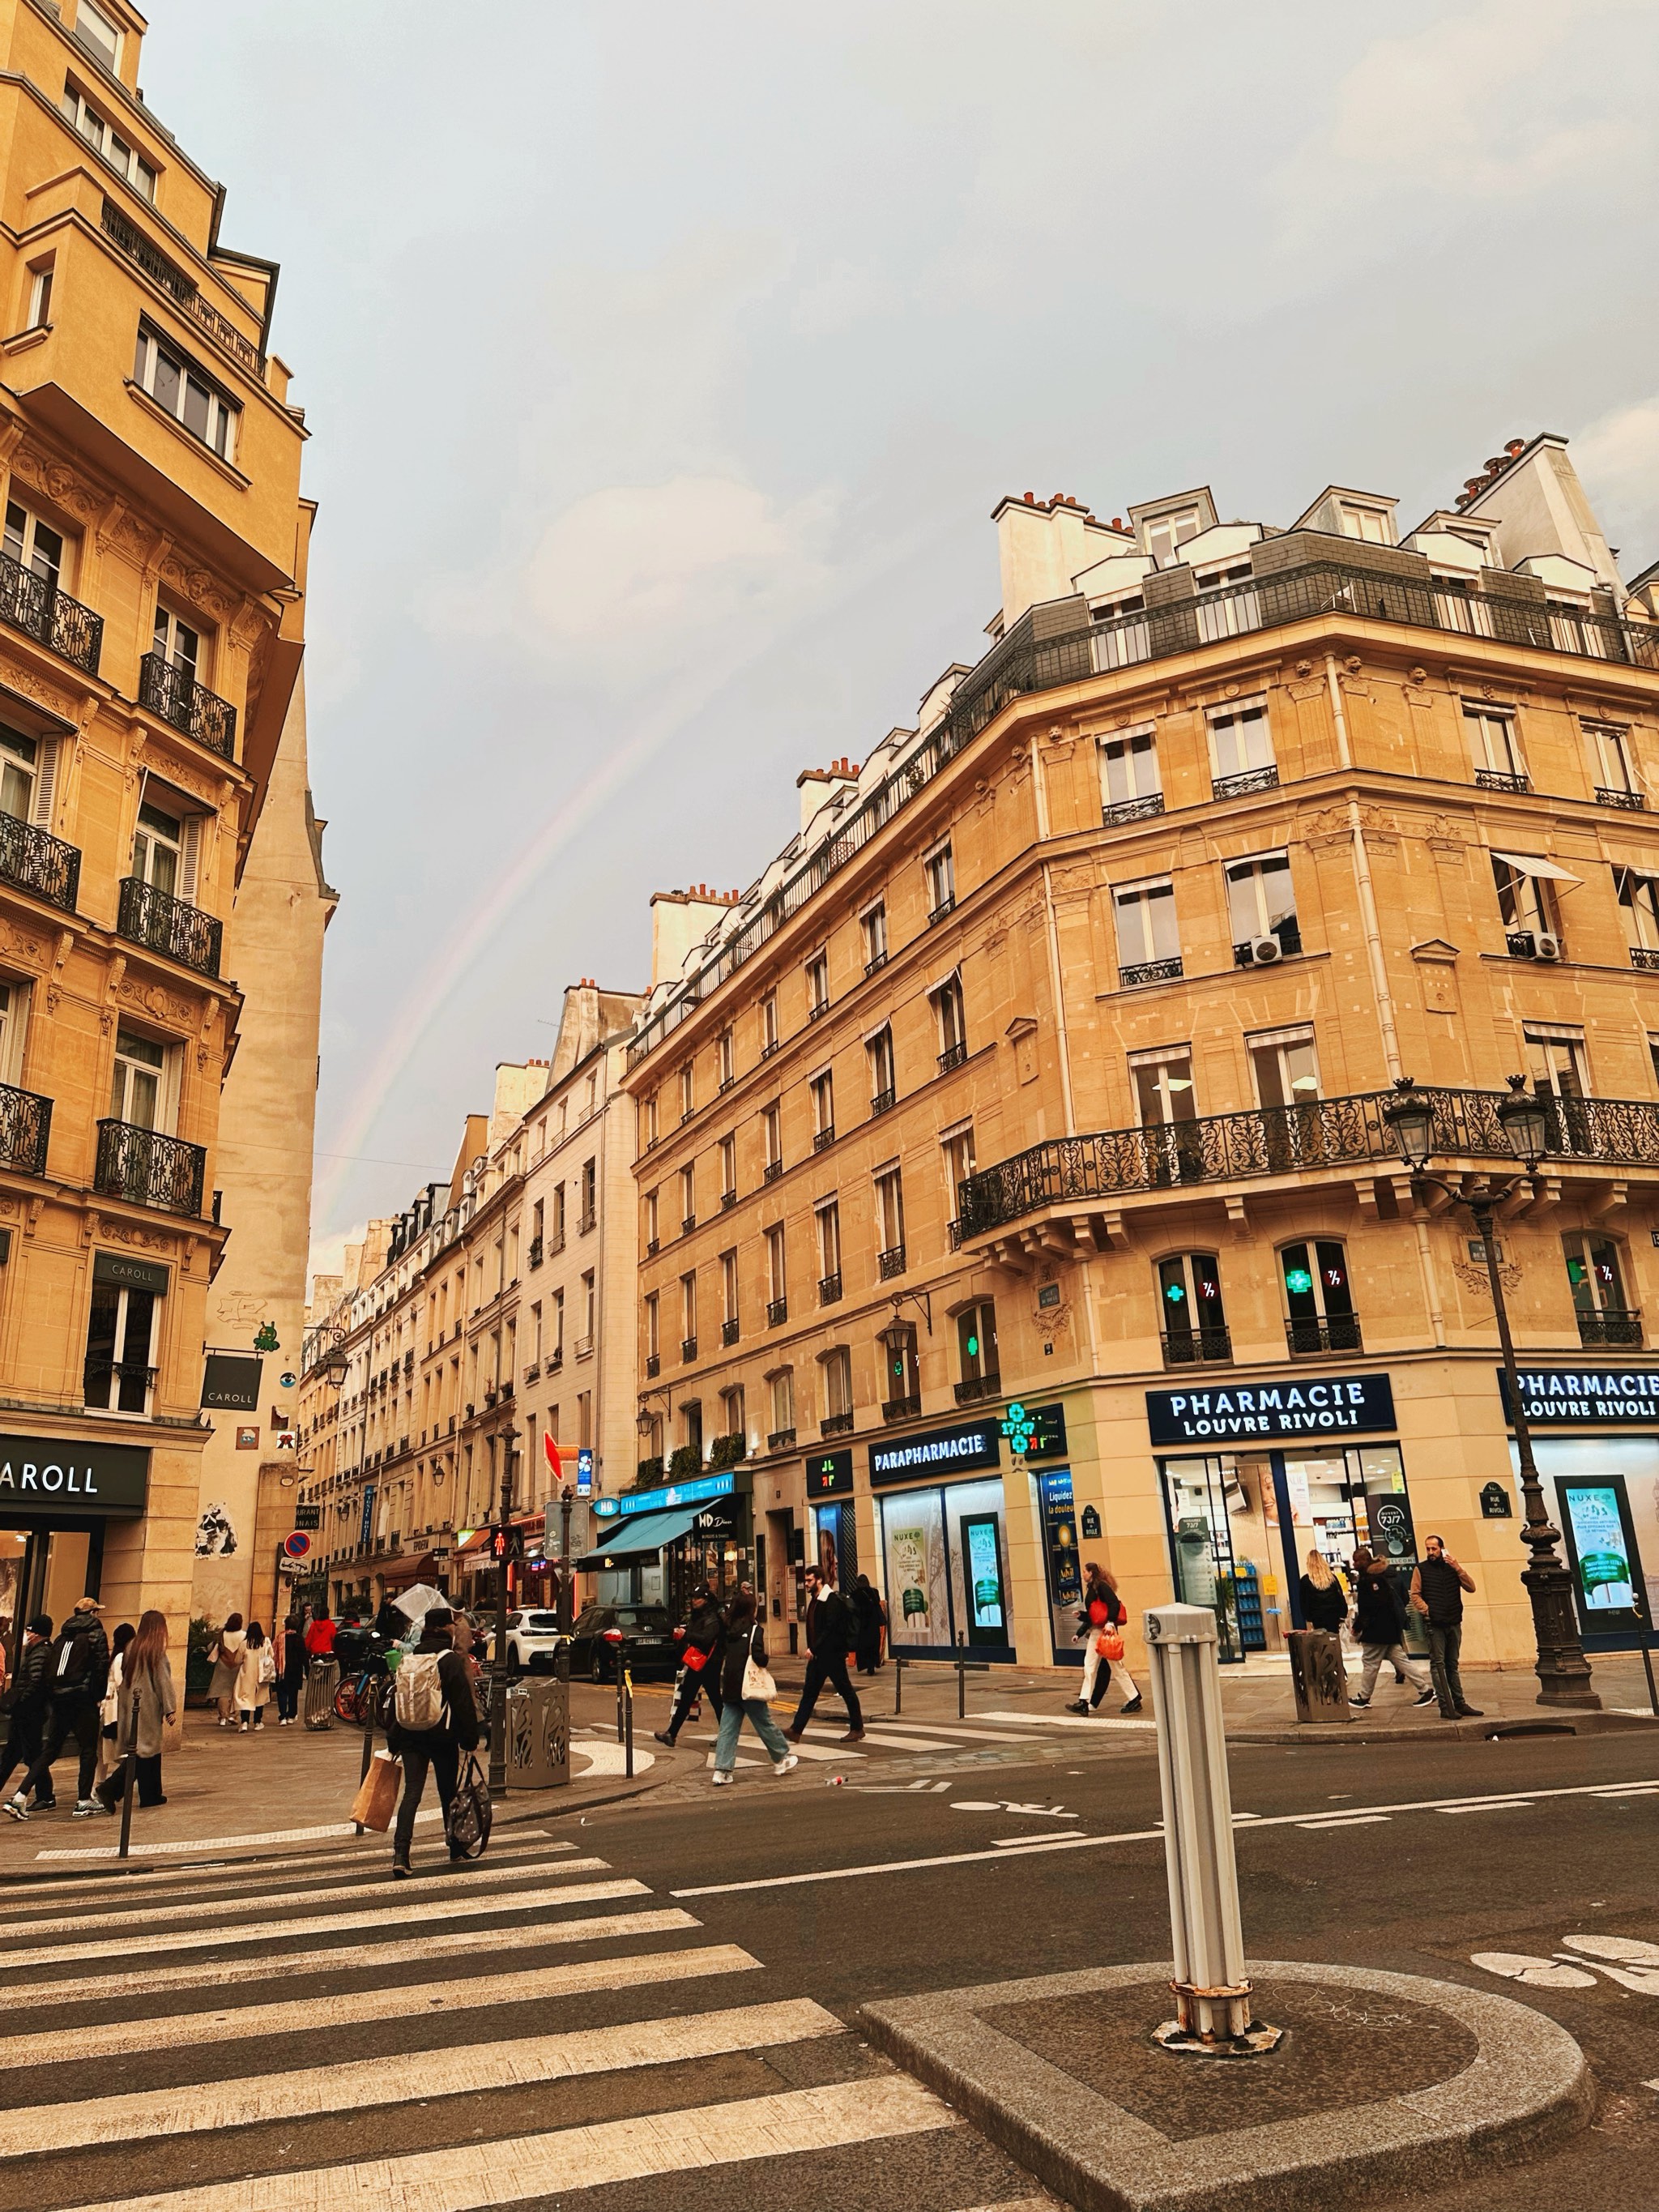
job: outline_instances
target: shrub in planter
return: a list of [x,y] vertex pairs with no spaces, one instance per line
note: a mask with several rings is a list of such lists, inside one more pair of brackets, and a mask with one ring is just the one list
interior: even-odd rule
[[701,1454],[696,1447],[687,1444],[677,1448],[669,1459],[667,1471],[670,1480],[675,1481],[689,1480],[701,1474],[702,1468]]
[[733,1467],[746,1457],[746,1437],[743,1432],[734,1432],[714,1438],[709,1449],[708,1464],[711,1471]]
[[638,1460],[636,1474],[637,1480],[641,1486],[649,1486],[660,1482],[664,1473],[664,1462],[659,1455]]

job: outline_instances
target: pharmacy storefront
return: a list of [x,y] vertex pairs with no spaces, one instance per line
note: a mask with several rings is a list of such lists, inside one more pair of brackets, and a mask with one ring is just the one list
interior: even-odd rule
[[[1522,1405],[1549,1512],[1562,1534],[1564,1554],[1571,1571],[1581,1634],[1588,1651],[1652,1648],[1654,1607],[1659,1601],[1659,1370],[1524,1364],[1519,1369]],[[1507,1420],[1512,1413],[1502,1370],[1497,1376]],[[1518,1474],[1518,1456],[1511,1442],[1511,1459]]]
[[1000,1424],[994,1414],[974,1422],[869,1444],[869,1473],[893,1650],[906,1656],[946,1658],[954,1656],[959,1638],[979,1660],[1012,1663],[1015,1656]]
[[[1146,1393],[1148,1429],[1158,1466],[1175,1591],[1179,1601],[1211,1607],[1217,1614],[1223,1664],[1283,1651],[1285,1632],[1304,1626],[1298,1588],[1310,1551],[1317,1551],[1346,1576],[1356,1545],[1364,1544],[1388,1565],[1404,1596],[1419,1554],[1390,1377],[1374,1373],[1294,1377]],[[1422,1645],[1421,1628],[1409,1617],[1407,1647]]]

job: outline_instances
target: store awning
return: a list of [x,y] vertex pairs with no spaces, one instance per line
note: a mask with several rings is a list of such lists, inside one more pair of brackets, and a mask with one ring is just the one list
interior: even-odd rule
[[1584,879],[1546,860],[1537,857],[1497,851],[1494,848],[1493,857],[1507,863],[1520,873],[1532,877],[1553,880],[1578,885]]
[[401,1557],[376,1565],[374,1569],[386,1591],[403,1589],[419,1582],[429,1582],[447,1569],[449,1561],[437,1561],[429,1550],[420,1554]]
[[680,1510],[645,1515],[619,1525],[607,1542],[576,1560],[578,1571],[593,1571],[645,1556],[654,1556],[690,1531],[702,1507],[694,1506]]

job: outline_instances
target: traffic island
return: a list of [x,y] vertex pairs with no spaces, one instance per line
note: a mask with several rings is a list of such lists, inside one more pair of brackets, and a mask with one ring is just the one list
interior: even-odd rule
[[1552,2020],[1509,1999],[1417,1976],[1298,1962],[1252,1962],[1249,1970],[1261,2016],[1285,2029],[1277,2048],[1242,2063],[1161,2049],[1153,2033],[1170,2012],[1171,1964],[1138,1964],[1007,1982],[865,2006],[858,2020],[869,2039],[958,2109],[1077,2212],[1327,2212],[1334,2203],[1449,2186],[1494,2166],[1520,2164],[1587,2124],[1594,2108],[1593,2082],[1579,2045]]

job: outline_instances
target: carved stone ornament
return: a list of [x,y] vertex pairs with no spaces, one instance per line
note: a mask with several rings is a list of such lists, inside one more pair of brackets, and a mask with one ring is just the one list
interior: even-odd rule
[[46,955],[46,946],[41,940],[21,929],[14,923],[7,922],[0,937],[0,944],[9,956],[25,960],[38,966],[44,965]]
[[[1490,1286],[1485,1265],[1459,1259],[1453,1263],[1453,1272],[1460,1284],[1471,1296],[1490,1301]],[[1519,1288],[1522,1279],[1522,1270],[1517,1262],[1500,1261],[1498,1268],[1499,1279],[1506,1297]]]
[[210,614],[216,622],[222,623],[235,610],[239,602],[220,585],[205,568],[188,565],[174,556],[163,560],[161,570],[161,579],[172,591],[189,600],[191,605]]
[[18,1201],[14,1198],[0,1195],[0,1218],[14,1218],[19,1212]]
[[25,442],[19,447],[12,462],[14,474],[57,506],[88,525],[94,521],[107,503],[102,495],[92,489],[70,466]]
[[1229,698],[1234,698],[1239,696],[1241,687],[1236,683],[1231,683],[1224,687],[1224,696]]
[[143,1011],[153,1018],[183,1029],[195,1026],[196,1009],[191,1004],[163,989],[159,984],[146,984],[136,977],[123,981],[115,994],[122,1004]]
[[1297,676],[1305,678],[1312,675],[1314,665],[1311,660],[1302,659],[1295,664]]
[[174,1249],[174,1239],[170,1236],[162,1234],[139,1224],[106,1217],[99,1217],[99,1235],[130,1247],[170,1253]]
[[74,697],[61,691],[17,662],[9,658],[0,656],[0,683],[31,699],[66,721],[77,720],[77,702]]
[[1044,1344],[1051,1344],[1059,1335],[1070,1334],[1072,1327],[1072,1307],[1069,1301],[1063,1299],[1059,1304],[1045,1308],[1038,1306],[1033,1308],[1031,1317],[1036,1333]]

